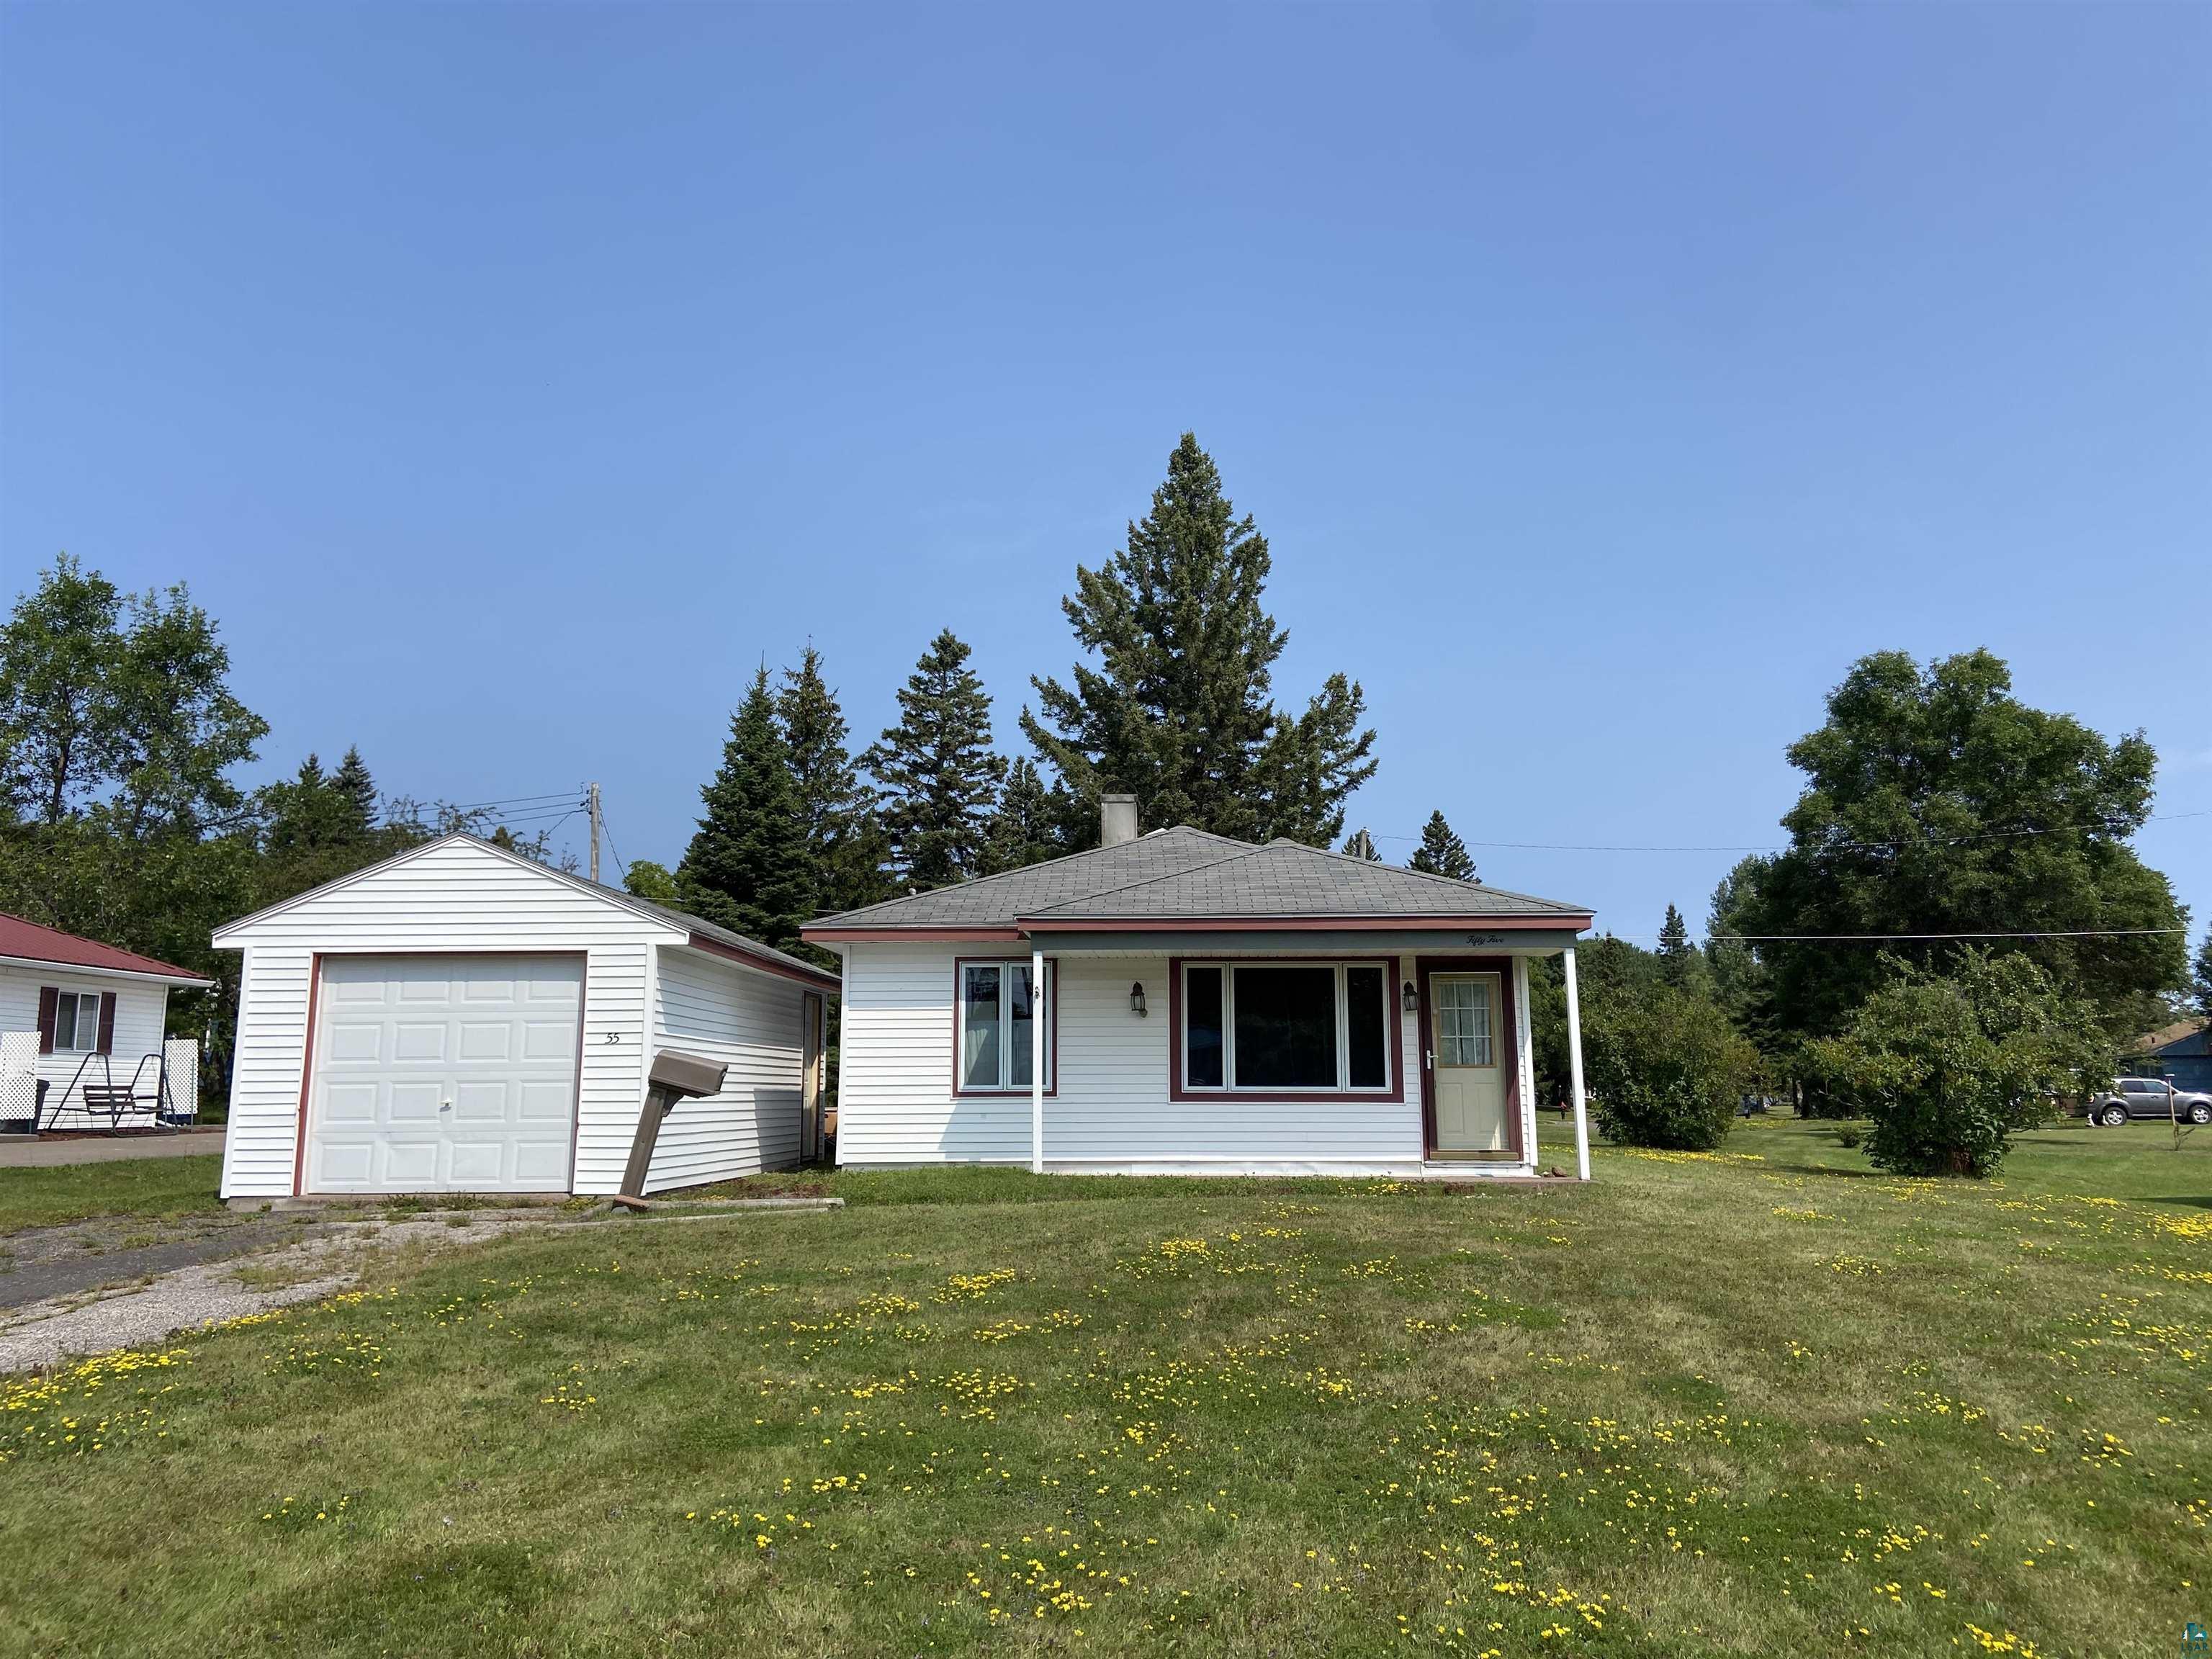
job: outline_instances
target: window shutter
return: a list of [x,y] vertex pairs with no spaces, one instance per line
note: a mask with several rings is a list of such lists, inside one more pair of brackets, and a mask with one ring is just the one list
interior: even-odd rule
[[58,1012],[58,988],[51,985],[40,988],[38,1006],[39,1052],[43,1054],[53,1053]]
[[102,1055],[112,1054],[117,1001],[117,994],[112,991],[100,994],[98,1035],[98,1050]]

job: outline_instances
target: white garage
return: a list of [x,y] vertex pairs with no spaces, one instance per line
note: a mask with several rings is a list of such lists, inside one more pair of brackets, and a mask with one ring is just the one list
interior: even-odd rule
[[822,1040],[836,976],[705,921],[549,868],[468,836],[452,836],[225,927],[214,942],[245,953],[222,1192],[231,1200],[436,1192],[614,1194],[620,1187],[656,1053],[675,1049],[723,1067],[720,1093],[684,1102],[662,1125],[644,1188],[656,1192],[800,1163],[822,1152]]

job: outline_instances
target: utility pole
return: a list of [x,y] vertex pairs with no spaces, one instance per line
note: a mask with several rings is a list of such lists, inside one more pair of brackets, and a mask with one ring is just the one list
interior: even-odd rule
[[594,781],[586,784],[586,805],[590,827],[590,854],[589,871],[590,879],[597,884],[600,878],[599,850],[602,826],[600,785]]

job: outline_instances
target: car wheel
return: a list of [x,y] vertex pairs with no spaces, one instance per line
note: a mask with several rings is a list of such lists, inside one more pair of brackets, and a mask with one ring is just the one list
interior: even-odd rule
[[2202,1125],[2212,1122],[2212,1105],[2200,1102],[2191,1104],[2186,1115],[2192,1124]]
[[2113,1103],[2103,1108],[2099,1114],[2099,1122],[2106,1127],[2122,1127],[2129,1121],[2129,1115],[2125,1108],[2117,1103]]

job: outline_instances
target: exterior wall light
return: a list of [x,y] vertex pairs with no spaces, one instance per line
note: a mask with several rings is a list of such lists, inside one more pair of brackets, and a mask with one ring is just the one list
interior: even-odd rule
[[1403,983],[1401,994],[1401,1006],[1404,1012],[1410,1014],[1417,1012],[1419,1008],[1418,993],[1413,981],[1407,981]]
[[1140,982],[1133,982],[1129,997],[1130,1012],[1139,1018],[1146,1017],[1148,1012],[1144,988]]

